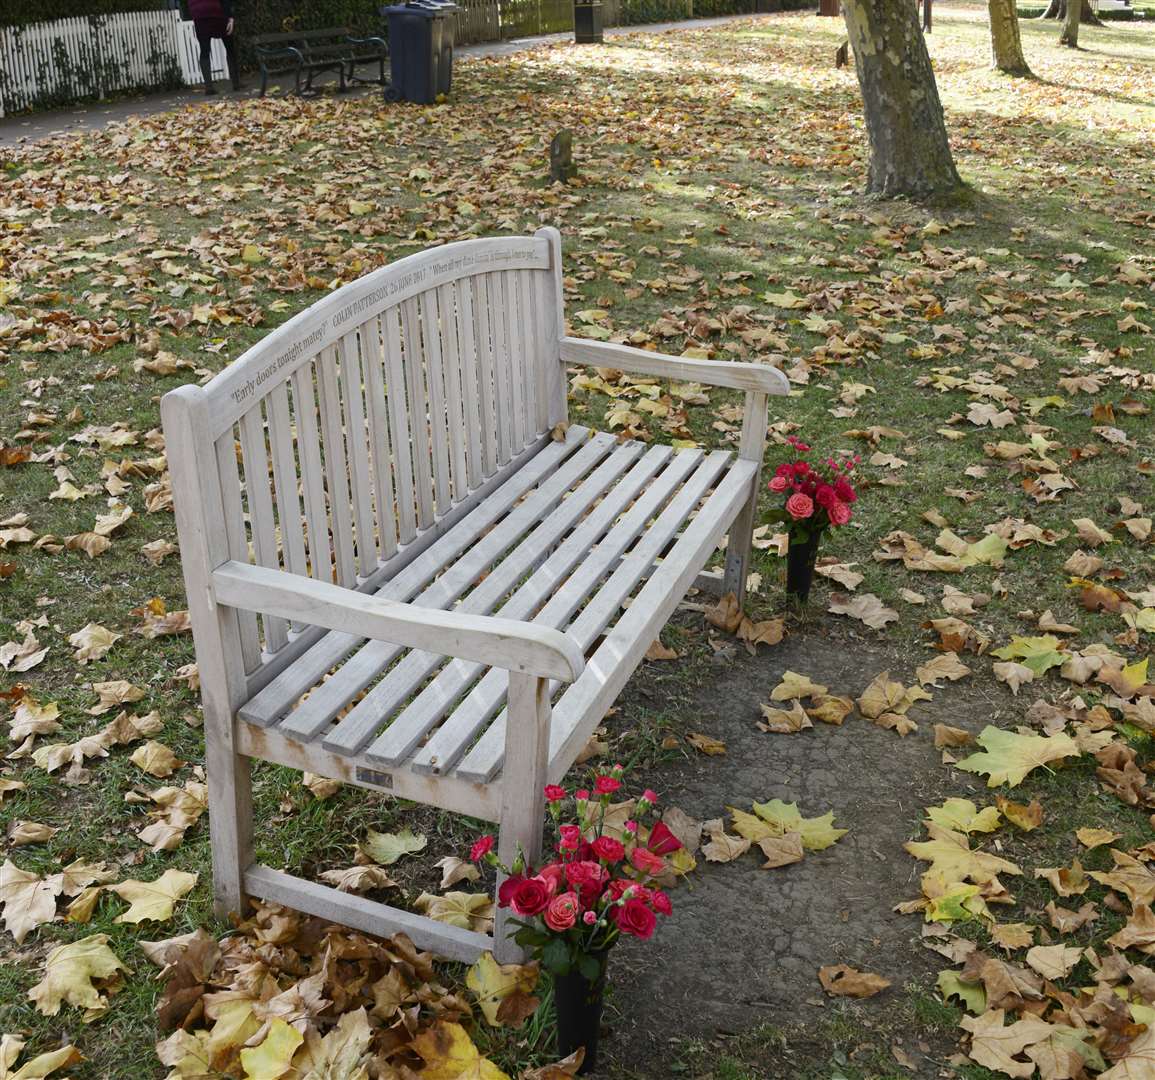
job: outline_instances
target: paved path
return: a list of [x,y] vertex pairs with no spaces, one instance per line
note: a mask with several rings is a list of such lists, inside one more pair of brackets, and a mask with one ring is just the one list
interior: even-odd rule
[[[47,139],[60,135],[96,129],[137,116],[147,116],[204,100],[204,94],[199,89],[187,88],[181,91],[149,93],[122,98],[109,102],[88,103],[69,108],[0,118],[0,147]],[[510,41],[461,46],[455,50],[459,58],[499,56],[571,40],[573,33],[560,33]],[[758,16],[740,15],[606,29],[607,37],[630,33],[657,33],[673,30],[692,31]],[[214,102],[233,95],[227,89],[227,80],[219,80],[217,86],[221,93]],[[247,79],[251,87],[238,96],[255,97],[255,77],[250,74]],[[283,93],[290,88],[291,79],[279,82]],[[376,88],[362,88],[354,93],[373,93]]]

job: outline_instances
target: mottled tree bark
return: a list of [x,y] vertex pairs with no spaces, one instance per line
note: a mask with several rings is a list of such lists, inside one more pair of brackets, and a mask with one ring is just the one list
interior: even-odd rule
[[1078,36],[1080,21],[1080,9],[1078,4],[1072,0],[1068,0],[1063,29],[1059,40],[1061,44],[1074,48],[1078,48]]
[[953,190],[962,184],[952,158],[937,88],[914,0],[843,0],[842,8],[862,93],[870,156],[866,191],[884,196],[909,195],[919,197]]
[[993,65],[1000,71],[1015,76],[1030,76],[1031,72],[1023,54],[1020,31],[1015,0],[988,0]]
[[[1067,8],[1066,0],[1049,0],[1048,7],[1039,18],[1065,20]],[[1081,22],[1088,25],[1103,26],[1102,22],[1091,7],[1090,0],[1081,0]]]

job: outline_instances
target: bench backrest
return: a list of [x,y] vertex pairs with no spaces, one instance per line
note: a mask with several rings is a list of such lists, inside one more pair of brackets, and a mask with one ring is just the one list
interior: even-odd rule
[[[166,396],[163,408],[178,519],[185,533],[192,514],[200,517],[207,532],[204,574],[231,558],[357,588],[372,588],[511,471],[545,444],[554,425],[565,418],[565,382],[560,360],[562,313],[560,239],[555,229],[543,229],[534,236],[467,240],[406,257],[335,291],[267,336],[201,388],[185,387]],[[290,640],[284,620],[241,614],[239,630],[247,674]]]

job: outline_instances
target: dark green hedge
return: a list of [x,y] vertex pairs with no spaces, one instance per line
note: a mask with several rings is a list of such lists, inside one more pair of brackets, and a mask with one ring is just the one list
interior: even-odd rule
[[0,26],[16,26],[65,18],[112,14],[145,10],[156,10],[167,5],[155,0],[1,0],[0,5]]

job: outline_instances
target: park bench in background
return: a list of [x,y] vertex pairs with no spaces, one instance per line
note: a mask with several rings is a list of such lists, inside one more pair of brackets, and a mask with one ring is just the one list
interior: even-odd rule
[[[347,28],[338,27],[317,30],[259,35],[251,39],[260,67],[262,97],[266,92],[270,75],[294,72],[296,94],[312,93],[314,76],[331,71],[337,75],[340,91],[345,91],[353,82],[371,82],[383,86],[386,82],[385,64],[388,54],[385,41],[379,37],[354,37]],[[356,75],[356,67],[365,64],[377,65],[377,76],[367,78]]]
[[[767,425],[767,395],[787,393],[786,377],[769,366],[681,358],[565,336],[560,236],[551,228],[531,236],[469,240],[418,253],[341,288],[278,328],[203,387],[187,385],[164,396],[162,411],[203,700],[216,904],[220,912],[241,911],[246,894],[268,899],[372,933],[407,932],[419,946],[465,961],[492,947],[500,958],[516,955],[499,911],[495,937],[468,931],[295,877],[255,861],[249,767],[258,758],[500,824],[499,851],[509,864],[519,843],[536,861],[543,829],[543,785],[564,776],[689,587],[708,580],[743,596]],[[745,416],[738,453],[652,446],[567,424],[566,365],[588,365],[745,391]],[[700,572],[727,532],[727,562],[721,580]]]

